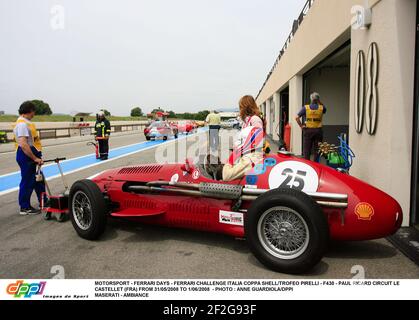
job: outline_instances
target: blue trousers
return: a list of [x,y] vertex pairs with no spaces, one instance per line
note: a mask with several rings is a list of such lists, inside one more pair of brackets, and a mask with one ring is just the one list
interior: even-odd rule
[[[30,158],[26,156],[22,149],[19,147],[16,154],[16,160],[21,170],[21,180],[19,188],[19,204],[22,209],[27,209],[31,207],[30,199],[34,189],[40,202],[41,199],[41,195],[45,190],[45,184],[42,182],[36,182],[36,165]],[[40,158],[43,154],[33,147],[32,146],[32,151],[36,156]]]

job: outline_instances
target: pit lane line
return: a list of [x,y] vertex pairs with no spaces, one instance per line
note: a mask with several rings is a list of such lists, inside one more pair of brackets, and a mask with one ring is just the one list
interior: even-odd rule
[[[106,161],[97,160],[94,154],[82,156],[66,160],[61,163],[64,175],[71,174],[89,168],[96,166],[125,157],[144,151],[154,148],[163,144],[169,144],[201,134],[207,131],[209,129],[201,129],[195,134],[184,136],[184,137],[167,141],[160,140],[156,141],[149,141],[111,149],[109,153],[110,158]],[[14,172],[0,176],[0,196],[19,190],[19,185],[21,178],[20,171]],[[60,173],[56,164],[52,163],[43,167],[43,171],[46,178],[50,180],[60,177]]]

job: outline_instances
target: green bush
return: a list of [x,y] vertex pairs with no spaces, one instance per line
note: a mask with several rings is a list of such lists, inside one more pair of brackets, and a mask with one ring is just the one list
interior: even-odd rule
[[31,101],[35,106],[35,114],[38,115],[51,115],[52,113],[52,111],[48,103],[43,102],[45,101],[39,100],[33,100]]
[[143,116],[143,112],[141,108],[140,107],[136,107],[132,109],[131,112],[131,117],[141,117]]

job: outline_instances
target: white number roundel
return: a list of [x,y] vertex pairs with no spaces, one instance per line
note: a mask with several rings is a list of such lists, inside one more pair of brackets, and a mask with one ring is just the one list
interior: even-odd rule
[[272,170],[269,175],[269,183],[270,189],[283,188],[288,188],[298,190],[306,193],[309,192],[317,192],[319,184],[319,178],[317,172],[310,166],[304,163],[296,161],[285,161],[275,166]]

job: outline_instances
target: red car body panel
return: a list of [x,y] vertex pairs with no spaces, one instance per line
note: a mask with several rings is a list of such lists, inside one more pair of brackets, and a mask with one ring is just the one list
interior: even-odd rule
[[187,133],[187,134],[192,132],[197,129],[197,125],[192,121],[181,121],[177,123],[177,126],[178,132],[182,134]]
[[[111,215],[128,219],[133,219],[147,223],[179,228],[183,228],[227,234],[236,237],[245,237],[244,225],[225,224],[220,222],[221,211],[231,212],[233,201],[227,200],[169,194],[165,193],[155,194],[138,194],[126,191],[127,183],[145,183],[153,181],[173,181],[197,184],[204,182],[217,183],[226,183],[209,179],[202,175],[198,168],[192,166],[188,174],[182,164],[171,164],[161,165],[153,164],[109,170],[104,172],[92,179],[107,196],[114,205]],[[327,217],[329,224],[331,238],[337,240],[367,240],[381,238],[394,234],[400,227],[402,223],[402,209],[395,199],[382,191],[360,180],[325,166],[288,155],[268,155],[265,162],[241,180],[227,183],[236,184],[259,189],[277,189],[277,182],[292,180],[290,175],[284,174],[291,170],[277,171],[287,167],[304,168],[309,172],[304,181],[294,177],[293,187],[298,187],[302,182],[314,189],[309,192],[335,193],[348,195],[347,209],[323,208],[323,212]],[[251,206],[251,201],[244,201],[241,207],[244,211]]]

